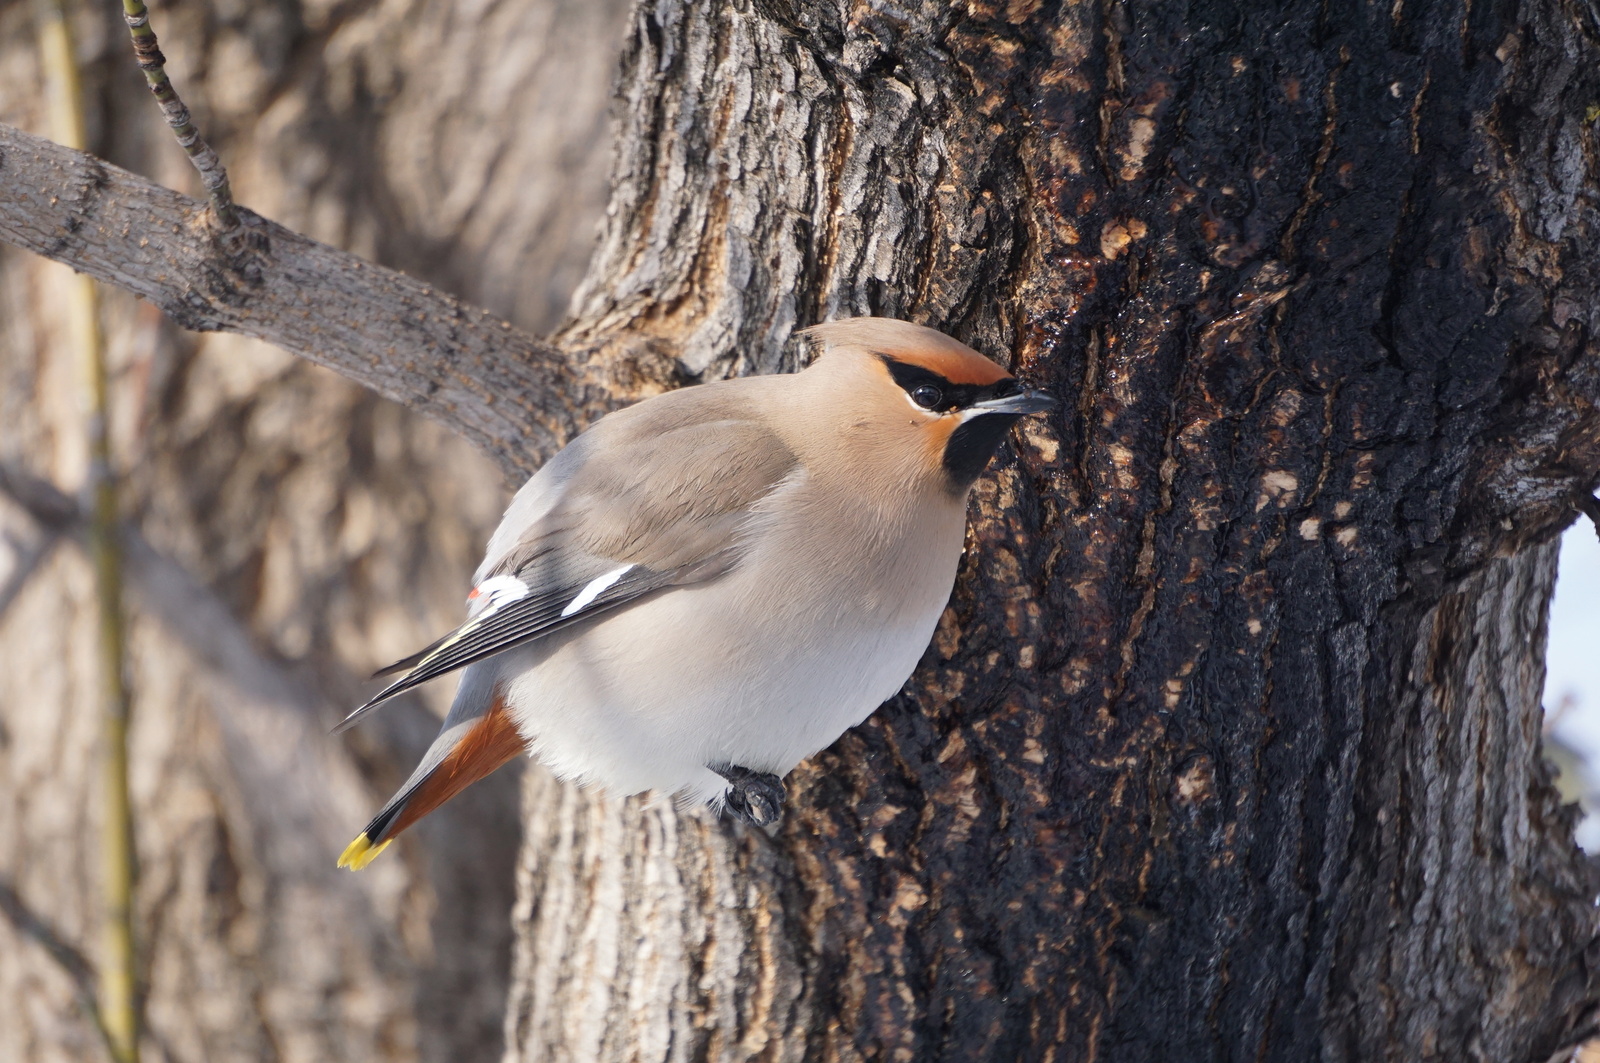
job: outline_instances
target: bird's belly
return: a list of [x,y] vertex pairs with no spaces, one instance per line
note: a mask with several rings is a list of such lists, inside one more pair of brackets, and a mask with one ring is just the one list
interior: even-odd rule
[[534,755],[561,775],[624,794],[651,789],[708,797],[722,786],[707,766],[729,764],[784,775],[804,758],[825,747],[900,689],[928,644],[954,579],[954,557],[945,578],[922,582],[919,600],[867,601],[849,587],[786,594],[793,589],[750,587],[737,571],[717,582],[671,591],[575,632],[504,656],[508,702]]

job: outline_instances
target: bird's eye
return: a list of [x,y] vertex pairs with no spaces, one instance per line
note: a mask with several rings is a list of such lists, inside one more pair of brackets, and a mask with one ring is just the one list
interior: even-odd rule
[[920,407],[931,410],[941,405],[943,400],[943,395],[940,389],[931,385],[920,385],[911,392],[911,399]]

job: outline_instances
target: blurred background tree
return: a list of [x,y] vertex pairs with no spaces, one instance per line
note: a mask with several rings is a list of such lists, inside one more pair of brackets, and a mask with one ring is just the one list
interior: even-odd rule
[[[425,749],[449,689],[434,689],[345,740],[326,735],[376,666],[412,650],[459,616],[463,589],[507,495],[501,473],[452,433],[267,345],[234,335],[186,333],[125,292],[103,290],[112,375],[111,433],[124,482],[124,512],[155,554],[131,558],[132,757],[140,882],[137,911],[149,1023],[147,1059],[411,1060],[493,1058],[500,1045],[518,828],[514,771],[455,802],[368,876],[334,872],[332,859]],[[620,0],[542,0],[505,4],[240,3],[162,3],[154,13],[169,71],[253,208],[317,238],[420,275],[537,333],[553,328],[586,264],[607,190],[609,94],[628,6]],[[96,959],[101,931],[95,592],[85,553],[0,494],[0,588],[15,586],[0,617],[0,871],[35,916]],[[0,462],[74,491],[86,477],[84,414],[70,342],[70,270],[0,244]],[[134,66],[118,4],[72,3],[92,152],[181,189],[199,187]],[[0,918],[0,1060],[87,1061],[102,1052],[62,968]],[[0,2],[0,121],[50,136],[36,7]]]

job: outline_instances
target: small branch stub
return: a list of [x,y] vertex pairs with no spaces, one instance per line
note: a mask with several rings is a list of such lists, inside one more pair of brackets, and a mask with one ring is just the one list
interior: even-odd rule
[[1589,518],[1594,526],[1597,536],[1600,537],[1600,498],[1596,498],[1590,491],[1585,490],[1577,493],[1575,500],[1575,507],[1582,513]]
[[227,173],[219,157],[204,139],[167,75],[164,66],[165,60],[150,22],[148,9],[142,0],[123,0],[124,17],[129,28],[137,61],[175,136],[197,170],[207,191],[214,215],[226,232],[238,228],[239,218],[234,203]]

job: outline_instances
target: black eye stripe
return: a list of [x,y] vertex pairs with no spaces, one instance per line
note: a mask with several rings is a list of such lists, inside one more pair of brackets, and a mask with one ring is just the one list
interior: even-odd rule
[[941,411],[963,409],[981,401],[1017,394],[1021,389],[1015,378],[1007,377],[990,385],[978,385],[953,383],[941,375],[926,368],[897,360],[880,353],[879,357],[883,360],[893,380],[911,397],[921,387],[933,387],[942,393],[943,402],[935,408]]

